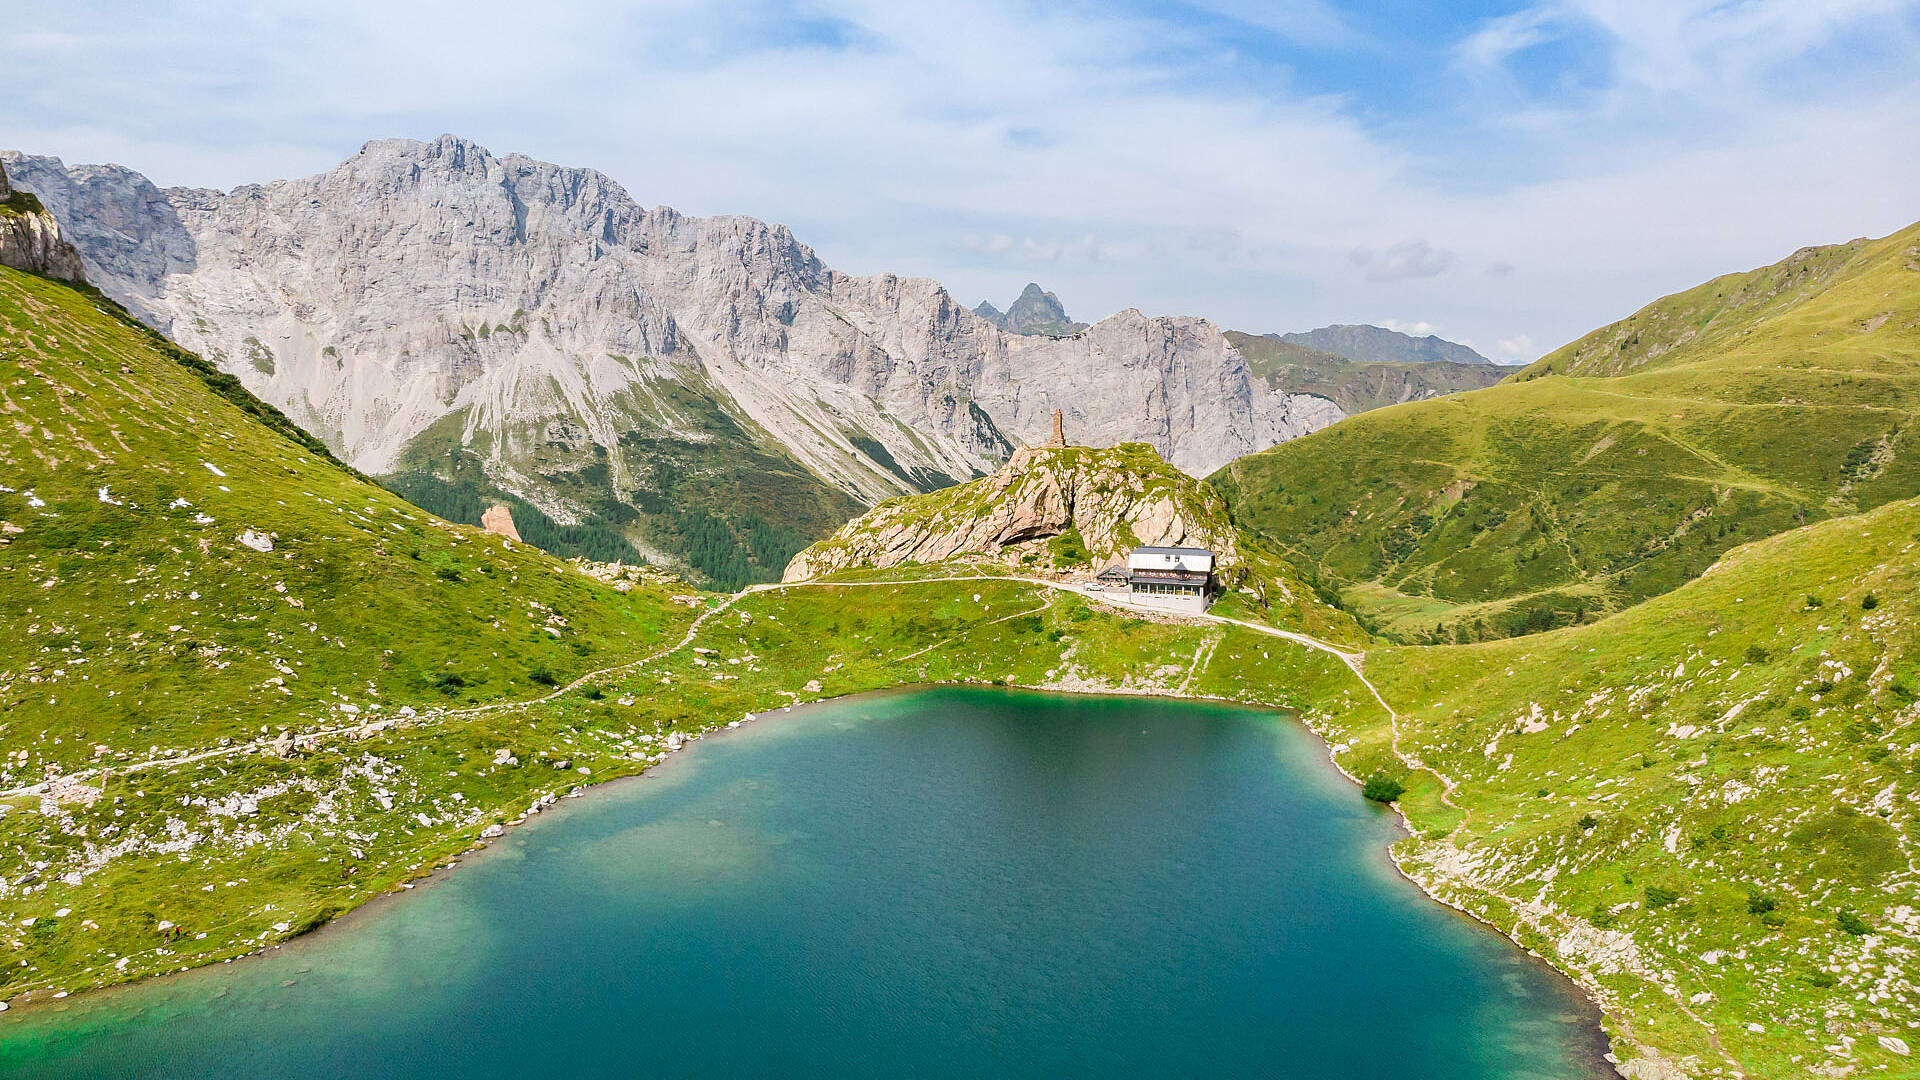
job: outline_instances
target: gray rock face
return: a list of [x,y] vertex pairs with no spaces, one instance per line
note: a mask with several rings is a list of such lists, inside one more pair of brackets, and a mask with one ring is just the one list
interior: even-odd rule
[[1037,283],[1030,282],[1001,319],[998,325],[1011,332],[1028,335],[1064,336],[1077,333],[1087,328],[1087,324],[1072,321],[1058,297],[1054,294],[1041,288]]
[[73,241],[97,285],[188,348],[203,353],[369,473],[390,472],[409,455],[463,447],[484,461],[489,479],[570,521],[568,496],[532,463],[560,454],[602,453],[616,494],[647,466],[630,448],[656,436],[704,446],[729,431],[771,441],[825,481],[865,501],[991,470],[1019,443],[1044,440],[1053,408],[1064,410],[1078,439],[1101,444],[1142,440],[1194,475],[1340,418],[1326,400],[1270,391],[1210,322],[1122,312],[1065,339],[1009,335],[962,306],[933,280],[834,272],[784,227],[741,217],[690,218],[667,208],[644,209],[603,174],[506,155],[448,136],[430,142],[378,140],[326,174],[223,192],[160,188],[123,166],[65,166],[55,159],[0,153],[16,184],[39,195]]
[[1071,335],[1087,329],[1088,324],[1071,321],[1057,296],[1030,282],[1006,312],[1002,312],[989,302],[984,301],[974,309],[974,313],[1001,330],[1016,334],[1059,337]]
[[63,239],[56,218],[45,210],[35,196],[24,190],[16,191],[8,181],[4,168],[0,168],[0,265],[70,281],[85,282],[85,277],[80,256],[73,246]]

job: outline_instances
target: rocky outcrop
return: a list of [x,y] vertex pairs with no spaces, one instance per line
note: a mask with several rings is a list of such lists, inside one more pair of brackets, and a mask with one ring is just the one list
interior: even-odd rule
[[702,446],[741,430],[764,433],[822,478],[866,502],[990,471],[1019,443],[1040,441],[1057,407],[1089,442],[1145,441],[1193,474],[1339,418],[1326,401],[1268,390],[1210,322],[1123,312],[1063,339],[1007,335],[955,302],[936,281],[889,276],[849,277],[826,266],[784,227],[738,217],[690,218],[667,208],[644,209],[604,175],[489,151],[449,135],[433,141],[379,140],[322,175],[222,192],[159,188],[121,166],[65,166],[54,158],[0,156],[66,226],[100,287],[187,347],[203,353],[370,473],[389,472],[433,425],[487,459],[490,478],[568,520],[551,462],[536,463],[556,422],[608,453],[616,490],[649,467],[621,445],[627,432]]
[[86,281],[80,256],[73,246],[63,239],[56,218],[44,210],[38,199],[29,192],[12,189],[4,170],[0,167],[0,265],[68,281],[81,282]]
[[[1103,450],[1075,446],[1022,448],[994,475],[932,494],[890,500],[852,522],[830,538],[799,553],[786,568],[784,581],[802,581],[850,569],[980,558],[1050,569],[1083,569],[1115,562],[1139,544],[1203,547],[1215,552],[1221,576],[1232,580],[1241,567],[1239,545],[1222,500],[1210,486],[1173,469],[1144,444],[1127,444]],[[1047,542],[1071,534],[1073,542],[1050,547]]]
[[480,523],[482,529],[486,532],[504,537],[517,542],[522,540],[514,522],[510,508],[504,505],[495,505],[488,508],[482,513]]

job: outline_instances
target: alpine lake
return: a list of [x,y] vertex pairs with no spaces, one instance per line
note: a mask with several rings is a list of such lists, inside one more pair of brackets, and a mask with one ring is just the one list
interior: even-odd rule
[[407,893],[379,901],[262,956],[0,1015],[0,1077],[74,1077],[1282,1077],[1552,1080],[1609,1075],[1598,1015],[1571,984],[1491,931],[1429,900],[1395,872],[1385,852],[1400,826],[1330,767],[1320,742],[1285,714],[1188,702],[933,687],[795,708],[703,741],[643,777],[609,784],[556,807]]

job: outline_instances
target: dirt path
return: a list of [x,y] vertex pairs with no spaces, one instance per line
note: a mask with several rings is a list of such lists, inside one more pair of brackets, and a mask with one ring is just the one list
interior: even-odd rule
[[[802,588],[854,588],[984,581],[1021,583],[1065,592],[1103,603],[1108,609],[1127,614],[1143,611],[1063,582],[1018,576],[978,574],[936,578],[891,579],[856,582],[815,581],[759,584],[732,595],[695,618],[679,641],[634,660],[589,672],[542,696],[458,709],[431,711],[314,730],[291,736],[297,745],[340,736],[376,733],[394,727],[474,717],[551,702],[591,682],[633,670],[661,660],[691,645],[705,624],[744,599],[762,593]],[[1207,613],[1182,617],[1235,626],[1289,641],[1334,656],[1347,666],[1389,716],[1393,753],[1409,767],[1434,774],[1443,785],[1443,802],[1458,810],[1452,799],[1454,781],[1400,750],[1399,715],[1364,673],[1364,653],[1347,650],[1302,633]],[[177,766],[271,750],[279,736],[191,753],[158,756],[113,766],[89,768],[0,792],[0,799],[44,795],[54,787],[80,783],[107,774],[126,774],[162,766]]]

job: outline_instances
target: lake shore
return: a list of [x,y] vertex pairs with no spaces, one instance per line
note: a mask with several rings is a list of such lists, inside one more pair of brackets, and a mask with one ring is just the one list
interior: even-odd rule
[[[947,688],[993,690],[1022,695],[1125,699],[1161,698],[1271,713],[1296,723],[1326,751],[1314,759],[1343,782],[1358,787],[1360,779],[1345,769],[1326,738],[1303,721],[1298,710],[1281,705],[1251,704],[1211,695],[1181,693],[1168,686],[1133,687],[1040,685],[970,682],[901,685],[777,707],[713,727],[689,737],[681,747],[635,773],[584,783],[540,803],[538,810],[503,824],[502,835],[479,839],[451,859],[438,859],[393,889],[383,891],[308,932],[238,956],[209,964],[56,999],[50,996],[19,1001],[21,1009],[3,1021],[26,1021],[44,1010],[59,1012],[83,1003],[95,1008],[110,1003],[115,996],[148,986],[207,975],[219,967],[272,954],[324,948],[414,894],[437,887],[463,867],[494,857],[504,846],[499,842],[540,821],[562,821],[593,799],[645,782],[670,783],[698,766],[698,758],[689,753],[697,743],[741,734],[764,721],[792,719],[866,700],[880,700]],[[1591,989],[1559,969],[1497,925],[1437,895],[1402,865],[1390,846],[1377,851],[1383,865],[1425,897],[1480,928],[1490,929],[1520,949],[1524,958],[1565,983],[1591,1011],[1593,1042],[1589,1063],[1594,1077],[1619,1076],[1601,1021],[1605,1014]],[[1397,806],[1391,808],[1401,831],[1411,837],[1412,828]]]
[[[463,867],[486,865],[479,860],[496,858],[511,850],[512,845],[492,843],[478,846],[458,858],[443,862],[415,881],[415,888],[392,891],[360,906],[312,932],[261,952],[280,955],[279,959],[268,971],[277,972],[262,981],[258,978],[235,983],[236,991],[252,982],[268,988],[281,977],[278,973],[295,965],[293,978],[308,982],[303,972],[311,968],[320,970],[316,987],[339,986],[339,970],[333,972],[329,983],[328,966],[323,962],[305,962],[299,954],[313,950],[326,950],[367,927],[369,921],[394,912],[400,897],[418,893],[424,896],[441,886],[457,880],[452,872]],[[538,819],[563,823],[588,809],[604,806],[606,795],[637,790],[623,782],[653,779],[663,788],[695,775],[710,759],[708,754],[692,755],[682,751],[651,767],[645,773],[584,785],[565,795],[539,814],[526,818],[522,824],[531,824]],[[961,690],[984,691],[988,687],[941,684],[936,686],[906,686],[834,698],[756,714],[753,720],[714,728],[704,736],[721,744],[733,741],[723,736],[743,736],[762,719],[789,719],[809,716],[822,711],[856,709],[864,702],[882,706],[889,699],[903,698],[928,691]],[[1087,699],[1106,698],[1118,701],[1153,695],[1063,693],[1058,691],[1037,693],[1019,688],[993,687],[994,694],[984,698],[968,696],[959,700],[970,701],[974,710],[983,709],[990,713],[1000,713],[1020,703],[1026,708],[1034,708],[1036,699]],[[1296,768],[1328,768],[1327,782],[1315,781],[1307,789],[1323,792],[1318,798],[1324,801],[1330,791],[1336,800],[1345,799],[1336,791],[1345,790],[1346,782],[1319,754],[1319,741],[1304,742],[1311,735],[1303,728],[1293,728],[1286,741],[1296,749],[1287,756]],[[67,1000],[61,1007],[77,1007],[90,1012],[109,1009],[120,994],[137,992],[139,987],[172,982],[175,978],[170,976]],[[1272,714],[1283,710],[1245,706],[1239,703],[1201,701],[1202,705],[1223,704],[1243,713],[1267,713],[1270,720],[1263,722],[1257,717],[1250,717],[1251,729],[1242,720],[1239,730],[1259,731],[1281,718]],[[819,737],[810,737],[805,753],[841,756],[845,752],[833,750],[834,740],[843,736],[833,730],[816,728]],[[177,991],[170,999],[177,1005],[186,1006],[206,994],[205,987]],[[1213,722],[1204,716],[1186,713],[1187,723],[1201,725],[1194,732],[1204,729]],[[129,1003],[126,1007],[145,1011],[157,1003],[166,1008],[166,998],[158,998],[153,1002]],[[494,874],[489,876],[496,891],[503,881],[517,880],[518,870],[513,868],[506,879]],[[179,976],[183,982],[194,979],[196,975],[211,976],[218,968],[205,968]],[[1353,854],[1371,861],[1384,852],[1370,843],[1367,847],[1370,856],[1356,849]],[[84,1031],[89,1023],[97,1024],[106,1022],[104,1018],[92,1020],[77,1017],[72,1022],[82,1026],[67,1030]],[[857,728],[864,727],[863,713],[855,711],[846,716]],[[1156,724],[1138,724],[1141,728],[1151,726],[1163,741],[1171,730]],[[1209,788],[1217,788],[1217,782],[1196,778],[1187,782],[1197,782]],[[1013,737],[1022,745],[1035,736],[1022,733]],[[259,1001],[258,995],[241,994],[236,1001]],[[1116,733],[1127,743],[1135,742],[1128,731]],[[1377,815],[1363,813],[1356,818],[1346,814],[1350,820],[1361,821]],[[1188,735],[1175,735],[1182,745],[1191,745]],[[1378,836],[1384,821],[1371,828],[1369,835]],[[392,931],[390,927],[374,936],[380,941]],[[1229,820],[1232,815],[1223,818],[1216,813],[1210,819],[1217,821]],[[694,814],[696,820],[707,818],[711,812]],[[1570,1003],[1564,1002],[1556,1007],[1563,1013]],[[541,843],[537,849],[551,849],[551,843]],[[600,798],[588,799],[589,794],[606,793]],[[685,755],[686,761],[676,762],[671,758]],[[665,806],[678,805],[682,800],[676,799]],[[643,813],[639,820],[647,820],[652,815]],[[1412,901],[1400,900],[1392,903],[1403,905]],[[994,704],[998,700],[1009,702],[1005,706]],[[305,994],[305,989],[288,993]],[[1043,709],[1038,715],[1052,715]],[[467,901],[446,901],[442,903],[463,903]],[[1365,880],[1375,880],[1370,872]],[[768,753],[764,747],[755,753]],[[280,985],[292,986],[291,980]],[[877,715],[887,715],[883,708]],[[1476,926],[1473,931],[1476,936],[1480,931]],[[1047,745],[1043,739],[1037,746]],[[1263,768],[1256,761],[1254,768]],[[41,1012],[35,1008],[29,1014]]]

